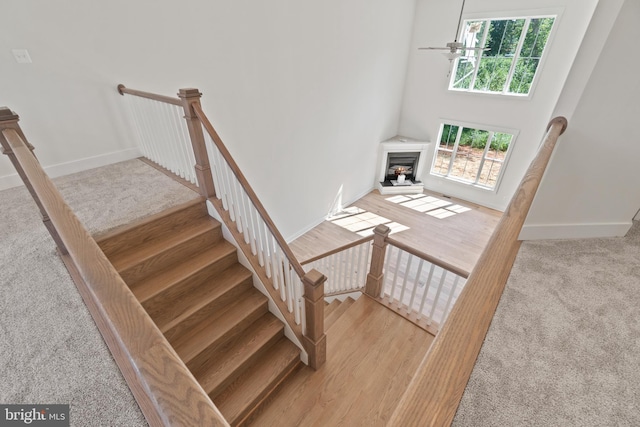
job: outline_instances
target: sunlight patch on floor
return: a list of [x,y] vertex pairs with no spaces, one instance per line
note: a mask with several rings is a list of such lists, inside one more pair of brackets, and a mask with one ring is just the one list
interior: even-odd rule
[[399,195],[388,198],[386,200],[415,210],[419,212],[423,212],[438,219],[442,219],[471,210],[470,208],[461,205],[455,204],[450,201],[441,199],[423,194],[417,194],[413,195]]
[[390,228],[390,234],[396,233],[402,231],[408,230],[408,227],[381,216],[354,206],[351,206],[326,219],[335,224],[359,235],[365,237],[373,234],[374,229],[378,224],[383,224]]

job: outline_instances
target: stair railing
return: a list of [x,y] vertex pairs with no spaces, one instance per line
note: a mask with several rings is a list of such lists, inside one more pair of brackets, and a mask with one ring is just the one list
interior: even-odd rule
[[325,295],[329,296],[343,294],[353,292],[364,291],[365,286],[370,263],[372,255],[371,244],[374,238],[373,234],[340,247],[323,254],[304,261],[301,264],[305,270],[317,269],[324,272],[327,277],[327,281],[325,285]]
[[550,120],[542,145],[527,171],[468,279],[465,287],[452,310],[447,321],[435,339],[399,403],[388,425],[393,426],[447,426],[452,422],[481,348],[520,247],[519,235],[558,138],[567,128],[567,120],[561,116]]
[[373,265],[367,281],[366,293],[429,332],[435,335],[445,321],[464,285],[468,274],[463,270],[409,246],[389,236],[390,229],[382,224],[374,228],[374,234],[383,244],[374,245],[374,259],[384,259],[382,270],[380,270],[380,263]]
[[[149,159],[179,176],[180,167],[167,167],[170,163],[166,157],[179,156],[180,149],[152,148],[155,144],[184,147],[187,143],[186,134],[194,157],[181,156],[189,161],[194,160],[196,183],[202,195],[209,200],[227,227],[290,328],[302,349],[307,353],[309,366],[316,368],[324,363],[326,355],[326,339],[323,329],[324,310],[323,297],[326,277],[316,271],[305,272],[204,112],[200,104],[201,93],[196,89],[180,89],[177,99],[127,88],[123,85],[118,85],[119,94],[142,98],[143,101],[130,101],[131,114],[140,142],[141,149]],[[158,105],[151,106],[149,102],[157,104],[182,105],[182,110],[174,108],[172,113],[169,107]],[[176,113],[184,117],[183,125],[176,125]],[[158,137],[165,132],[169,132],[168,136]]]
[[125,92],[133,96],[123,97],[132,116],[132,122],[139,144],[139,148],[144,157],[188,182],[197,186],[203,179],[199,180],[194,167],[196,161],[191,144],[187,122],[183,119],[184,113],[183,101],[180,99],[129,89],[120,84],[117,89],[123,96]]
[[229,425],[135,297],[95,241],[64,200],[39,163],[18,124],[19,117],[5,107],[0,110],[0,141],[3,153],[8,156],[40,209],[46,226],[58,246],[58,250],[67,268],[147,421],[151,426],[198,425],[225,426]]
[[465,271],[409,246],[389,236],[390,230],[386,225],[379,225],[374,229],[373,234],[302,262],[304,268],[318,268],[325,272],[328,278],[325,288],[327,296],[356,292],[363,292],[434,335],[436,334],[446,319],[463,287],[468,275]]

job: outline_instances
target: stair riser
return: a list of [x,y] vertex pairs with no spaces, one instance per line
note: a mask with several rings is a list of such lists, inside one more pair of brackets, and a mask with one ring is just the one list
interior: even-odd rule
[[247,425],[251,418],[251,414],[258,412],[269,404],[269,399],[273,394],[277,392],[282,384],[289,376],[293,374],[304,365],[299,359],[295,359],[281,371],[280,375],[271,383],[268,386],[259,398],[253,400],[249,406],[236,417],[229,421],[232,426]]
[[121,276],[128,285],[132,286],[149,275],[154,273],[167,266],[178,263],[211,246],[218,242],[221,237],[220,227],[215,227],[174,246],[165,248],[161,251],[142,260],[136,264],[119,272]]
[[[261,341],[260,346],[258,350],[249,355],[241,355],[246,358],[235,369],[226,372],[226,377],[214,385],[201,382],[201,384],[212,400],[216,397],[227,387],[233,382],[253,363],[257,360],[274,344],[282,337],[284,336],[284,327],[282,324],[276,333],[267,337],[260,337]],[[197,380],[199,376],[194,372]]]
[[158,321],[161,330],[167,339],[171,342],[173,338],[177,337],[189,330],[205,319],[213,315],[227,306],[241,294],[253,286],[252,278],[249,276],[234,286],[228,289],[221,295],[186,318],[177,322],[168,322],[165,324]]
[[[249,401],[245,402],[244,407],[238,411],[236,407],[232,417],[231,414],[225,416],[227,420],[232,426],[245,425],[249,425],[253,414],[259,413],[261,409],[269,404],[271,396],[278,391],[282,383],[303,365],[299,358],[299,354],[295,353],[295,357],[291,357],[286,364],[277,368],[277,375],[270,378],[260,378],[260,382],[264,387],[259,394]],[[223,413],[229,412],[223,395],[228,392],[226,391],[217,397],[214,402]],[[228,389],[233,391],[238,385],[234,382]]]
[[235,252],[231,252],[201,270],[195,271],[188,277],[172,285],[155,296],[143,302],[142,305],[152,318],[159,318],[164,311],[169,313],[164,315],[173,316],[178,313],[171,313],[176,300],[182,296],[191,292],[203,284],[205,287],[207,282],[211,282],[211,278],[232,265],[237,262],[237,256]]
[[201,352],[193,358],[188,359],[185,357],[181,357],[189,369],[193,372],[197,372],[204,368],[205,366],[220,347],[226,344],[231,340],[241,334],[248,333],[247,328],[255,321],[268,312],[268,303],[265,299],[264,303],[254,308],[249,312],[245,312],[245,317],[239,322],[233,325]]
[[208,215],[205,204],[200,202],[187,208],[140,225],[131,230],[119,234],[110,238],[100,241],[99,245],[107,257],[112,257],[132,247],[151,242],[161,236],[181,229],[190,223]]
[[348,309],[355,301],[351,298],[349,298],[344,301],[340,303],[336,308],[332,310],[330,314],[325,316],[325,331],[328,331],[331,327]]

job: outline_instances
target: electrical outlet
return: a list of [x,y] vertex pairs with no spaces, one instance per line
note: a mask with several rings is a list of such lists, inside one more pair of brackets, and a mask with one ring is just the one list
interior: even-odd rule
[[13,55],[16,60],[17,63],[32,63],[31,57],[26,49],[12,49],[12,51]]

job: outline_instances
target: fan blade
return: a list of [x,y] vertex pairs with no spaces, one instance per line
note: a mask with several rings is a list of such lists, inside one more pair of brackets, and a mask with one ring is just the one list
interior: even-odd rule
[[484,47],[461,47],[463,48],[459,48],[459,50],[469,50],[482,51],[486,51],[491,49],[488,47],[482,48]]
[[450,50],[450,48],[446,47],[420,47],[417,49],[422,50]]

